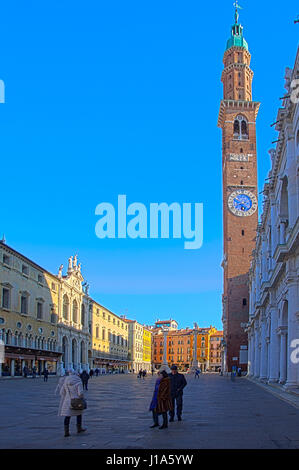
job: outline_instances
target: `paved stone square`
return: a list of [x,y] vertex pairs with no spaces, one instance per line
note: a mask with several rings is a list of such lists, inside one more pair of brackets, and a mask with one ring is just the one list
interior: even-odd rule
[[88,408],[84,414],[83,423],[89,430],[77,436],[74,417],[71,422],[71,437],[63,438],[63,418],[56,416],[60,397],[53,395],[58,379],[52,378],[46,383],[41,379],[0,380],[1,419],[0,424],[0,448],[15,449],[62,449],[98,449],[102,448],[133,449],[227,449],[299,449],[299,409],[244,378],[236,378],[233,383],[230,378],[208,373],[202,374],[198,380],[190,375],[186,375],[188,384],[184,393],[183,421],[170,423],[167,430],[149,429],[152,423],[151,414],[148,409],[154,387],[155,377],[148,377],[144,380],[137,379],[136,375],[114,375],[95,377],[89,381],[89,389],[86,393]]

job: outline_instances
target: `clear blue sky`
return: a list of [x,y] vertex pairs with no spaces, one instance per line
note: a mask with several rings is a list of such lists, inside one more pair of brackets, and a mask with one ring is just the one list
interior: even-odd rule
[[[84,275],[90,285],[90,295],[118,314],[125,314],[142,322],[151,323],[157,318],[175,317],[181,327],[190,326],[195,321],[201,326],[214,325],[221,329],[222,246],[221,130],[217,128],[218,106],[222,96],[221,72],[223,55],[233,19],[233,1],[200,2],[196,0],[178,1],[103,0],[26,1],[1,2],[0,27],[1,48],[0,61],[0,77],[6,84],[6,103],[0,105],[1,197],[0,233],[5,233],[7,243],[55,274],[62,262],[66,268],[68,256],[78,253]],[[262,102],[257,123],[259,183],[260,191],[269,168],[268,150],[277,134],[269,125],[274,122],[284,88],[284,68],[293,65],[298,44],[299,26],[292,23],[299,12],[298,1],[289,0],[287,4],[249,0],[241,2],[240,18],[252,57],[251,65],[254,72],[253,99]],[[97,219],[94,213],[97,204],[104,201],[116,203],[117,194],[126,194],[129,202],[204,202],[204,243],[200,250],[184,250],[181,240],[98,240],[94,230]]]

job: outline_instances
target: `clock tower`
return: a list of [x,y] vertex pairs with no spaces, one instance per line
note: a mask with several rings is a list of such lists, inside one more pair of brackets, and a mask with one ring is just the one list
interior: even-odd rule
[[223,313],[222,317],[224,334],[223,363],[223,371],[230,372],[234,366],[247,370],[247,354],[248,342],[245,330],[249,315],[249,299],[248,274],[250,267],[251,255],[255,245],[255,238],[258,221],[257,184],[256,122],[257,115],[260,103],[252,101],[252,83],[253,73],[250,67],[251,56],[248,49],[248,45],[243,36],[243,28],[239,22],[238,5],[235,1],[235,19],[223,58],[224,68],[222,72],[223,96],[220,106],[218,125],[222,130],[222,161],[223,183],[223,256],[222,266],[224,274],[223,287]]

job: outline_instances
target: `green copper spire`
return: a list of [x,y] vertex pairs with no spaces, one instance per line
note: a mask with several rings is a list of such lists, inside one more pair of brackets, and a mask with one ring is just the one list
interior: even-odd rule
[[241,24],[239,24],[239,16],[238,9],[242,9],[241,8],[238,3],[238,0],[234,1],[235,11],[235,22],[231,29],[231,37],[227,42],[226,50],[232,47],[243,47],[248,50],[248,45],[246,41],[243,36],[243,28]]

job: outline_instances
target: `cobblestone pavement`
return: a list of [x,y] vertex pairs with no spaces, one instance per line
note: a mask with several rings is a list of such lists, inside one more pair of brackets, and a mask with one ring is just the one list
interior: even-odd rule
[[97,449],[101,448],[122,449],[227,449],[299,449],[299,409],[244,378],[236,378],[233,383],[229,378],[210,373],[201,375],[199,379],[186,375],[188,383],[184,393],[183,421],[170,423],[167,430],[149,429],[152,423],[151,414],[148,410],[156,377],[148,377],[144,380],[137,379],[136,375],[119,375],[95,377],[89,381],[89,389],[86,393],[88,408],[84,414],[83,423],[88,429],[85,433],[76,435],[75,418],[71,420],[71,437],[63,438],[63,418],[57,416],[59,398],[53,394],[58,380],[51,377],[47,383],[40,379],[0,380],[0,397],[1,409],[0,432],[0,448],[15,449],[75,449]]

